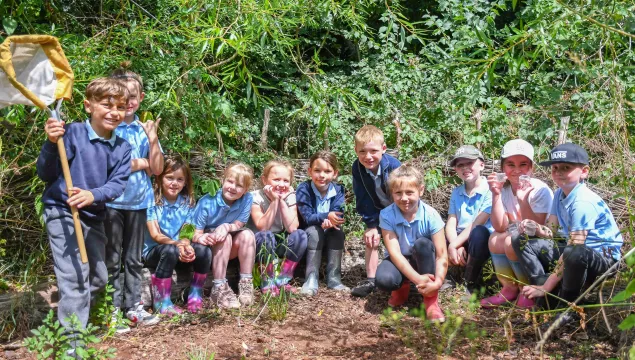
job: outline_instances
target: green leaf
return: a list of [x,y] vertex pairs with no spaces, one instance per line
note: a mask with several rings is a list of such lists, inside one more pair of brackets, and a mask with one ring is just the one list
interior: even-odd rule
[[630,282],[626,288],[626,289],[620,292],[614,296],[611,300],[611,302],[615,303],[616,302],[621,302],[626,300],[630,298],[635,292],[635,279],[634,279],[630,281]]
[[628,330],[634,327],[635,325],[635,314],[631,314],[621,322],[618,328],[623,331]]
[[2,23],[5,30],[8,35],[12,35],[16,29],[18,24],[16,20],[12,18],[8,17],[5,18],[4,17]]

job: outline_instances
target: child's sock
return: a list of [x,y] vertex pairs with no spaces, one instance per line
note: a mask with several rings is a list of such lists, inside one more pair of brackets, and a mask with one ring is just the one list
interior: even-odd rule
[[219,288],[223,286],[227,281],[226,279],[213,279],[213,287],[215,288]]
[[512,261],[510,260],[509,262],[514,273],[516,278],[520,282],[519,286],[530,285],[529,282],[529,278],[521,263],[518,261]]
[[240,273],[239,276],[240,276],[240,280],[247,279],[253,279],[253,277],[252,273],[248,273],[244,274],[245,273]]
[[513,269],[509,260],[505,254],[493,254],[492,252],[491,256],[495,271],[499,277],[503,279],[503,281],[507,282],[511,282],[516,278],[515,273]]

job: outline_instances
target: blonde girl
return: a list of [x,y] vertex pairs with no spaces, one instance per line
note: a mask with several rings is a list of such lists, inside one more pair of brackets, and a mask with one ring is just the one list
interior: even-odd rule
[[[304,255],[307,245],[307,234],[299,228],[299,221],[297,211],[295,193],[292,186],[294,171],[291,165],[286,161],[273,160],[266,163],[261,178],[264,188],[253,192],[253,204],[251,208],[251,220],[249,226],[256,231],[256,241],[258,260],[261,264],[262,279],[261,286],[262,293],[278,294],[281,287],[288,291],[295,291],[289,283],[300,260]],[[274,270],[274,263],[278,256],[285,259],[282,264],[280,273],[276,278]],[[286,245],[277,234],[286,234]]]
[[[253,304],[253,290],[252,273],[255,255],[255,243],[253,231],[243,228],[249,218],[252,202],[252,195],[247,191],[251,185],[253,177],[253,170],[245,164],[238,163],[229,166],[225,171],[222,182],[222,188],[218,190],[216,194],[207,194],[199,200],[193,218],[193,223],[195,227],[193,242],[211,247],[213,252],[212,270],[213,276],[213,286],[210,297],[213,303],[220,308],[238,308],[242,305],[247,306]],[[239,293],[237,297],[227,283],[226,274],[228,261],[236,257],[240,260],[240,270]]]

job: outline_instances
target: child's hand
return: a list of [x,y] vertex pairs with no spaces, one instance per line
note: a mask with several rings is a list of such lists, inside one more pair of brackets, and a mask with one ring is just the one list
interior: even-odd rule
[[158,141],[158,127],[161,120],[161,118],[157,118],[155,121],[149,120],[145,122],[146,123],[141,122],[141,125],[145,132],[148,138],[148,141],[151,143]]
[[523,202],[528,201],[529,196],[530,194],[534,189],[533,184],[532,186],[530,182],[529,185],[525,187],[519,187],[516,192],[516,197],[517,195],[518,200]]
[[487,180],[489,188],[493,195],[500,195],[502,189],[505,183],[497,181],[497,178],[496,173],[491,173],[487,178]]
[[228,234],[228,224],[222,224],[216,228],[212,234],[213,237],[217,240],[216,242],[223,242]]
[[77,208],[81,208],[92,205],[94,201],[94,197],[92,193],[88,190],[84,190],[74,187],[68,190],[69,197],[67,203],[71,206],[76,206]]
[[430,274],[421,274],[416,282],[416,286],[418,291],[421,295],[425,296],[437,290],[441,287],[441,283],[436,281],[435,276]]
[[281,198],[280,197],[273,189],[273,186],[269,185],[265,185],[263,188],[263,191],[265,194],[272,202]]
[[65,123],[54,118],[50,118],[46,121],[44,129],[47,135],[49,141],[53,143],[57,143],[58,139],[63,136],[65,132],[64,125]]
[[378,246],[380,241],[380,235],[377,229],[378,228],[367,228],[364,234],[364,241],[367,247],[369,247],[374,248]]
[[448,245],[448,258],[451,265],[459,265],[459,257],[457,249],[455,247],[450,245],[449,247]]
[[207,233],[206,233],[204,234],[203,234],[197,238],[197,242],[205,246],[211,246],[215,244],[214,240],[212,239],[211,234]]
[[333,211],[328,213],[328,215],[327,219],[329,220],[333,227],[339,230],[339,226],[343,224],[345,221],[343,217],[343,213],[341,212],[340,212]]
[[529,286],[524,286],[521,291],[524,296],[530,299],[541,297],[544,297],[546,293],[545,289],[541,286],[531,286],[527,285]]
[[321,225],[321,227],[325,230],[334,227],[332,223],[330,222],[328,218],[326,219],[325,219]]
[[186,263],[188,263],[194,261],[195,257],[195,253],[193,248],[189,244],[185,243],[179,243],[177,246],[179,250],[179,261]]

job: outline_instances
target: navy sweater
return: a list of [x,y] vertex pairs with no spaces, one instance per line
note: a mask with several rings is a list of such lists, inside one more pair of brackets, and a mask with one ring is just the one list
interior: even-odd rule
[[[324,220],[328,217],[328,212],[324,213],[317,213],[317,197],[311,186],[311,180],[308,180],[298,185],[296,192],[296,198],[297,208],[300,215],[300,228],[304,229],[313,225],[321,225]],[[344,212],[345,193],[343,185],[332,182],[336,191],[336,196],[332,198],[330,202],[329,211]]]
[[[70,172],[74,187],[91,191],[94,197],[94,203],[79,210],[81,217],[92,220],[103,220],[105,216],[105,204],[119,197],[124,191],[131,170],[130,157],[131,149],[130,144],[121,138],[117,137],[113,146],[109,143],[98,139],[90,140],[85,122],[77,122],[65,125],[64,143],[69,163]],[[57,145],[46,139],[37,161],[37,174],[46,184],[42,199],[44,205],[50,207],[63,207],[71,210],[67,203],[68,196]]]
[[[353,189],[356,200],[356,208],[367,228],[377,228],[379,225],[379,218],[380,212],[384,207],[377,196],[375,188],[375,183],[373,179],[367,172],[365,167],[356,159],[352,165]],[[397,159],[384,153],[379,165],[381,169],[381,189],[388,195],[387,183],[389,174],[402,164]]]

